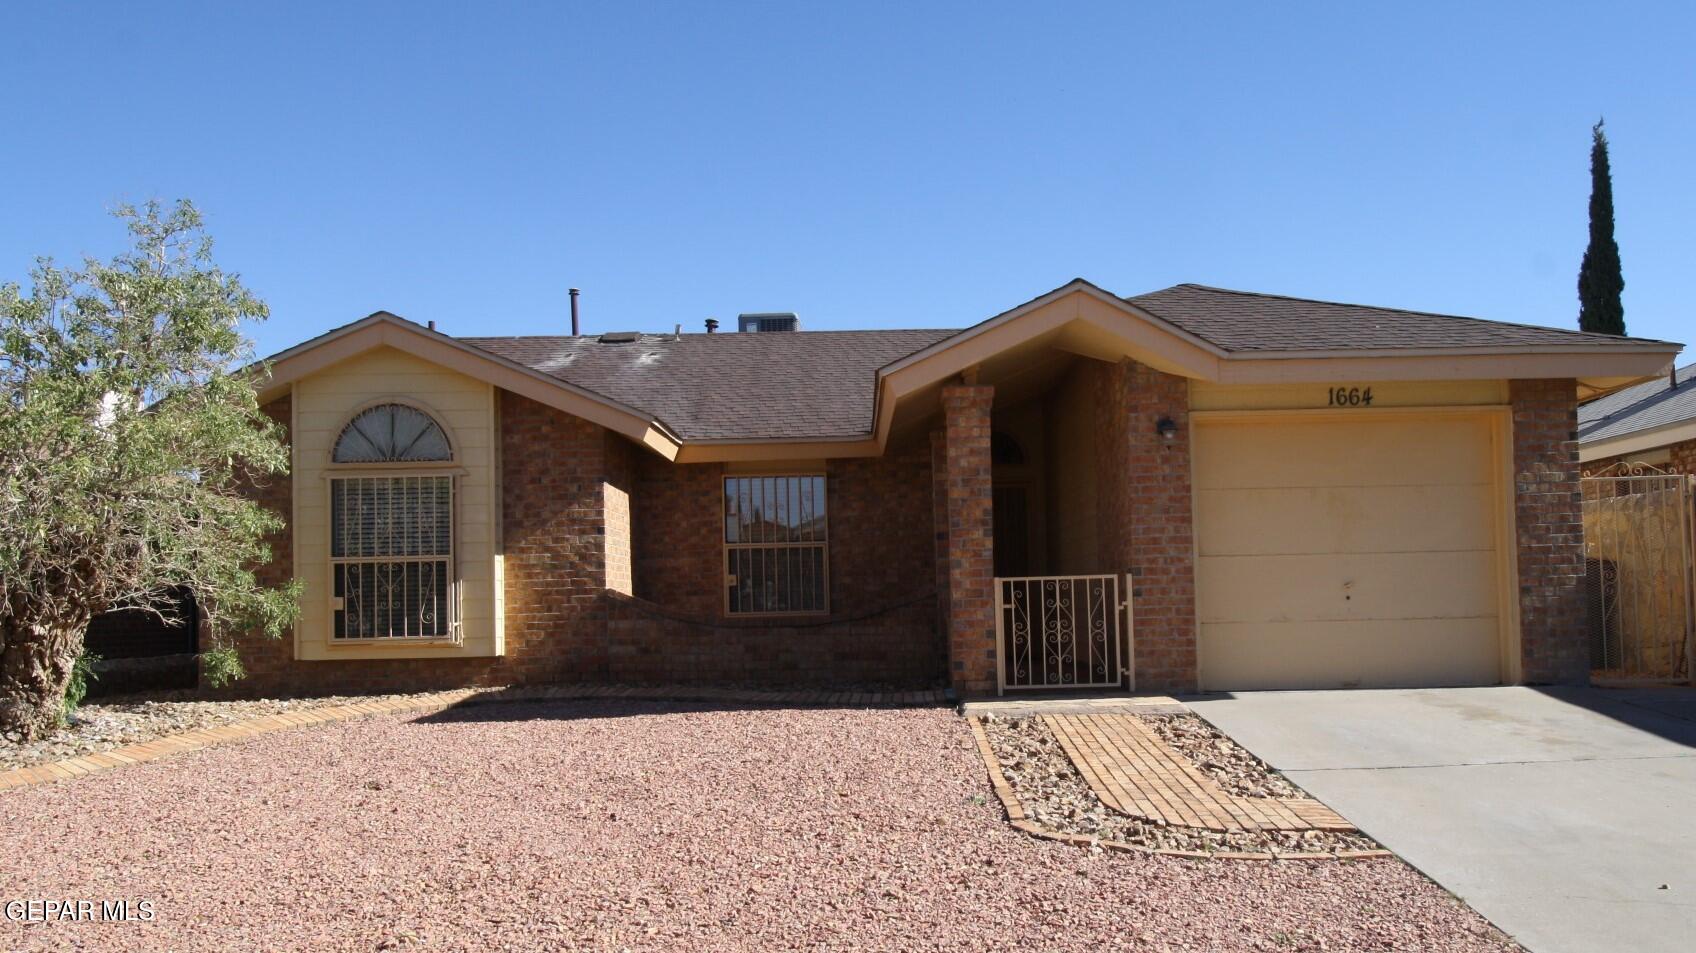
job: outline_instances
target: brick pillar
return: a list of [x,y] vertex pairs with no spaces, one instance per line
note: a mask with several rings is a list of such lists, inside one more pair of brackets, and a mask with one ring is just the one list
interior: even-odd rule
[[1588,655],[1583,586],[1584,567],[1582,513],[1576,428],[1576,381],[1568,379],[1510,381],[1513,430],[1516,529],[1520,612],[1522,680],[1531,683],[1583,684],[1588,678]]
[[953,385],[943,388],[945,493],[948,547],[948,637],[950,681],[962,695],[994,692],[997,682],[993,589],[993,505],[990,446],[993,387]]
[[948,519],[946,430],[940,427],[931,432],[932,520],[934,543],[935,583],[937,603],[936,620],[937,630],[944,644],[950,644],[949,630],[950,574]]
[[[1097,457],[1102,570],[1130,574],[1133,610],[1132,639],[1138,691],[1194,691],[1197,687],[1197,638],[1188,392],[1187,381],[1128,360],[1112,366],[1096,365],[1096,401],[1100,447]],[[1170,419],[1177,429],[1170,440],[1157,431],[1161,419]]]

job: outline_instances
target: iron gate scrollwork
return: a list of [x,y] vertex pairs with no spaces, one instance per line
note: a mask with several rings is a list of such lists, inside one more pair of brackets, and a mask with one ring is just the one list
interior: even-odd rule
[[1127,642],[1129,606],[1120,599],[1120,578],[1114,575],[996,577],[995,582],[1000,690],[1075,687],[1116,687],[1124,684],[1130,668]]

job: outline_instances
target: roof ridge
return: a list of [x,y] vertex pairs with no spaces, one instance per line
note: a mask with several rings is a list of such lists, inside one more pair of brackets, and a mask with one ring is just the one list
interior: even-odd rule
[[[959,332],[959,328],[927,327],[922,328],[805,329],[796,331],[778,332],[787,336],[833,334],[853,335],[868,334],[953,334]],[[532,335],[503,335],[475,334],[471,335],[454,335],[455,340],[520,341],[560,341],[579,340],[592,342],[599,338],[601,334],[559,335],[542,334]],[[638,331],[640,335],[666,340],[680,338],[748,339],[756,337],[760,332],[702,332]],[[760,336],[768,339],[773,336],[773,332],[767,332]]]
[[1310,304],[1315,304],[1466,321],[1488,325],[1512,327],[1557,333],[1590,339],[1652,343],[1674,343],[1655,339],[1615,335],[1519,322],[1512,322],[1466,315],[1351,302],[1346,302],[1226,288],[1191,282],[1187,282],[1127,299],[1134,301],[1144,297],[1180,288],[1189,288],[1250,298],[1264,298]]

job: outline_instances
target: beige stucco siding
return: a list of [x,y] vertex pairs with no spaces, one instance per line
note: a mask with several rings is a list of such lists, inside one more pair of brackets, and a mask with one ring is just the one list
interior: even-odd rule
[[1508,402],[1507,382],[1502,380],[1428,381],[1376,381],[1341,380],[1319,383],[1230,385],[1198,380],[1191,380],[1191,410],[1202,411],[1227,410],[1320,409],[1332,406],[1332,391],[1372,391],[1371,408],[1504,405]]
[[[296,573],[304,585],[301,620],[296,629],[296,658],[307,659],[484,656],[502,653],[502,627],[496,598],[499,591],[497,445],[496,409],[493,386],[393,349],[382,348],[353,357],[294,384],[293,423],[294,536]],[[329,460],[334,440],[351,415],[361,408],[388,400],[410,403],[431,413],[447,431],[455,451],[455,546],[458,602],[463,644],[383,643],[331,644],[328,489]]]
[[1198,414],[1194,458],[1200,683],[1212,690],[1489,684],[1502,680],[1507,621],[1503,608],[1503,414],[1499,412],[1364,410],[1311,413]]

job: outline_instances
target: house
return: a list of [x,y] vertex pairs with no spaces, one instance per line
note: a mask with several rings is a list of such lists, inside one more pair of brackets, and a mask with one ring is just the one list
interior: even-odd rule
[[1600,469],[1614,463],[1641,463],[1672,472],[1696,475],[1696,364],[1581,404],[1579,411],[1580,458],[1586,469]]
[[303,617],[288,638],[242,640],[251,691],[396,690],[543,680],[901,686],[945,682],[965,695],[1059,684],[1167,691],[1581,681],[1587,669],[1574,433],[1578,398],[1665,373],[1680,345],[1185,285],[1124,299],[1079,279],[964,330],[796,331],[767,314],[746,333],[456,338],[381,311],[274,356],[260,398],[291,438],[293,473],[255,491],[289,520],[264,577],[304,581]]

